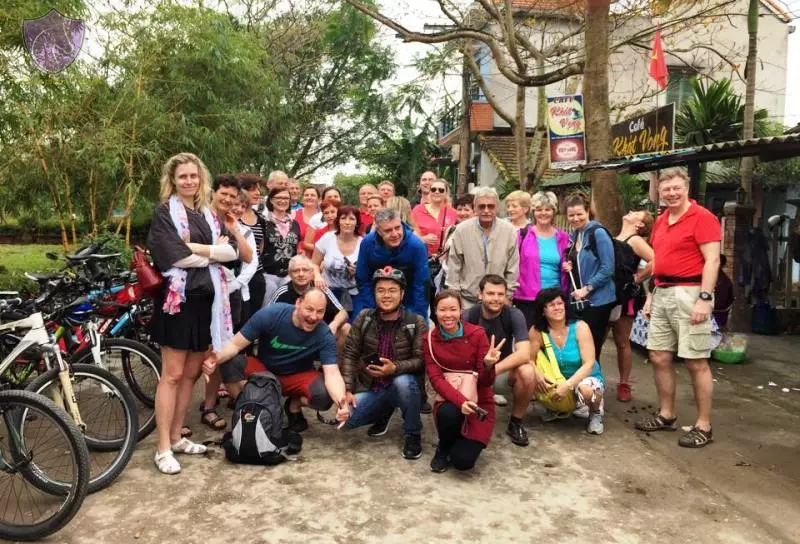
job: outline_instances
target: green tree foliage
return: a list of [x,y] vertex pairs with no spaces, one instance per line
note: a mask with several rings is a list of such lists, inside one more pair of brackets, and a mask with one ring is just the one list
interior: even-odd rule
[[426,170],[438,171],[434,159],[443,152],[436,146],[436,133],[432,123],[428,120],[418,127],[410,114],[399,122],[398,128],[394,131],[379,130],[377,134],[379,138],[375,146],[367,149],[361,154],[362,161],[373,169],[373,171],[394,182],[399,195],[414,195],[420,174]]
[[[390,52],[378,44],[374,22],[354,9],[324,0],[310,0],[301,12],[250,11],[244,15],[164,0],[139,10],[107,10],[89,20],[101,41],[60,74],[43,74],[28,62],[18,40],[0,41],[0,74],[8,75],[0,84],[0,222],[30,209],[44,217],[56,217],[62,225],[64,244],[75,243],[81,230],[97,231],[114,222],[129,235],[132,222],[149,216],[157,196],[161,165],[171,155],[183,150],[197,153],[214,173],[225,171],[267,172],[277,167],[302,176],[352,160],[375,141],[377,128],[390,125],[388,102],[378,88],[395,70]],[[32,9],[11,9],[0,7],[0,28],[19,27],[22,18],[43,15]],[[73,9],[69,16],[83,16],[83,4],[75,0],[62,0],[56,4]]]
[[334,176],[333,183],[340,191],[342,195],[342,200],[348,204],[359,205],[358,192],[361,186],[368,184],[377,185],[383,178],[378,174],[363,173],[353,174],[347,174],[339,173]]
[[[741,139],[743,132],[745,107],[740,96],[733,91],[730,80],[715,81],[707,84],[697,78],[693,83],[693,93],[676,115],[675,127],[677,143],[682,146],[696,146]],[[765,135],[769,129],[768,112],[762,109],[755,112],[755,135],[759,137]],[[700,165],[700,179],[695,180],[699,200],[704,202],[707,177],[707,162]]]

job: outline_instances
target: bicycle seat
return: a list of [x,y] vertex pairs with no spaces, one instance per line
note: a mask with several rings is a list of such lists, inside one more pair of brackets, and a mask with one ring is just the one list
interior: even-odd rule
[[64,278],[63,274],[59,273],[44,274],[38,273],[27,273],[26,271],[25,276],[34,281],[41,284],[47,283],[54,280],[60,280]]
[[66,256],[67,260],[73,263],[86,262],[104,262],[116,259],[122,255],[119,253],[113,253],[111,254],[101,254],[71,255]]

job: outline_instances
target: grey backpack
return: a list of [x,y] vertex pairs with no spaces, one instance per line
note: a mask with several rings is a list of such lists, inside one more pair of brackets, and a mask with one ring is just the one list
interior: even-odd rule
[[302,437],[298,434],[283,429],[282,392],[280,382],[271,372],[260,372],[250,376],[242,391],[236,401],[230,431],[225,434],[222,443],[227,459],[234,463],[266,465],[275,465],[284,461],[292,454],[298,453],[302,446]]

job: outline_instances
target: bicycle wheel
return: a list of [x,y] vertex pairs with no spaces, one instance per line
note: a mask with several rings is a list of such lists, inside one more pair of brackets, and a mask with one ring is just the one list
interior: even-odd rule
[[[76,401],[84,424],[83,435],[90,453],[91,469],[91,478],[89,484],[89,492],[93,493],[110,485],[122,472],[132,456],[137,441],[138,423],[135,401],[132,394],[122,381],[109,372],[94,365],[77,364],[71,366],[70,375]],[[26,389],[60,401],[63,397],[58,369],[52,369],[39,376]]]
[[[27,391],[9,390],[0,392],[0,540],[38,540],[54,533],[67,524],[79,510],[87,493],[90,474],[88,450],[79,429],[65,412],[45,397]],[[43,482],[56,485],[57,492],[47,491]]]
[[[127,384],[134,396],[138,415],[138,440],[145,439],[155,428],[155,395],[160,377],[161,363],[160,356],[147,346],[134,340],[112,338],[108,339],[103,338],[101,345],[102,366]],[[71,364],[95,364],[90,347],[74,353],[70,359]]]

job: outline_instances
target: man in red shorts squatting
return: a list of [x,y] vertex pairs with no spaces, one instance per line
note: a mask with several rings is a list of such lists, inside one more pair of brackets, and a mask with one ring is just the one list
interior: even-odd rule
[[677,441],[683,447],[701,448],[712,441],[711,417],[713,378],[708,364],[711,340],[711,315],[714,306],[713,295],[719,270],[721,229],[719,221],[713,214],[689,198],[689,177],[684,169],[676,168],[665,171],[659,178],[659,193],[667,208],[656,221],[650,239],[654,252],[653,273],[656,286],[653,293],[649,294],[643,309],[644,315],[650,319],[648,343],[659,399],[659,413],[636,422],[636,429],[650,432],[662,430],[673,431],[677,429],[677,417],[675,403],[676,377],[673,365],[674,352],[684,359],[692,381],[697,411],[695,426]]
[[[326,297],[319,289],[313,288],[299,297],[294,305],[283,303],[276,303],[263,308],[251,317],[238,333],[218,353],[214,353],[204,361],[203,370],[208,375],[219,365],[221,375],[230,393],[235,397],[240,393],[249,375],[266,369],[274,374],[280,381],[283,394],[287,399],[285,407],[289,422],[289,429],[298,432],[308,430],[308,423],[302,413],[302,406],[308,406],[319,411],[328,410],[335,401],[338,407],[337,416],[338,421],[345,421],[349,416],[344,382],[337,365],[337,353],[335,340],[329,328],[323,322],[326,306]],[[236,356],[257,338],[259,342],[257,358]],[[322,372],[315,370],[314,363],[318,359],[322,365]]]

